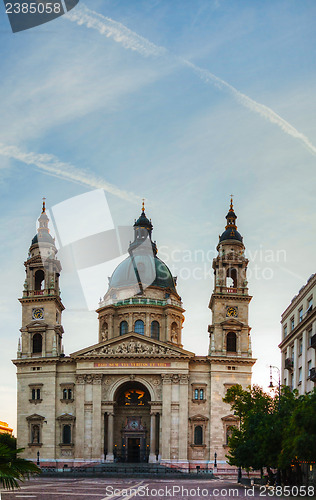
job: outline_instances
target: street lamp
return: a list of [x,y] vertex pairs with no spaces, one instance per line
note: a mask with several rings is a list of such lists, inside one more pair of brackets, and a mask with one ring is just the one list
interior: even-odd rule
[[217,468],[217,454],[215,451],[214,456],[214,468]]
[[[280,370],[278,367],[271,365],[270,366],[270,381],[269,388],[273,388],[274,386],[272,380],[273,379],[272,372],[273,370],[277,370],[278,374],[278,412],[280,412],[281,392],[281,385]],[[281,481],[280,473],[280,469],[278,467],[277,471],[276,486],[280,485]]]
[[37,451],[37,466],[40,466],[40,453],[41,452]]
[[270,366],[270,379],[269,388],[274,388],[273,381],[273,376],[272,374],[273,370],[277,370],[278,374],[278,406],[280,411],[280,406],[281,388],[280,370],[278,367],[271,365]]

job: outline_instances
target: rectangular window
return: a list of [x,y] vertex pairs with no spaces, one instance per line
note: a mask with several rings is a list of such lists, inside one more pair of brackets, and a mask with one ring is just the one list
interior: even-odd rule
[[32,391],[32,400],[37,400],[41,399],[41,390],[38,388],[33,388]]
[[287,325],[285,325],[284,328],[284,337],[288,336],[287,335]]
[[298,383],[300,384],[302,381],[302,367],[300,367],[299,370],[299,374]]
[[311,346],[312,342],[312,335],[313,337],[312,327],[308,332],[308,346]]
[[299,340],[299,355],[301,355],[303,351],[303,340],[301,337]]
[[290,321],[291,323],[291,332],[293,330],[295,325],[294,321],[294,317],[292,317]]
[[194,399],[197,400],[199,399],[199,393],[198,389],[195,389],[194,394]]
[[312,360],[309,360],[308,362],[307,369],[308,367],[307,371],[307,375],[309,379],[311,374],[311,372],[310,374],[312,367]]
[[303,319],[303,309],[302,307],[299,311],[299,321],[300,323]]
[[308,300],[307,310],[311,310],[313,306],[313,297],[310,297]]

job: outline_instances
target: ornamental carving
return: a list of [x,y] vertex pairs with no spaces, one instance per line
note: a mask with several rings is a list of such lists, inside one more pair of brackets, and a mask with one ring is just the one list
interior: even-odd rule
[[165,356],[180,356],[180,353],[169,348],[160,345],[143,343],[139,341],[135,341],[132,339],[129,341],[123,342],[115,346],[109,345],[104,346],[100,348],[95,349],[83,355],[87,357],[94,355],[100,355],[104,354],[113,356],[114,355],[124,355],[139,354],[144,356],[148,355]]

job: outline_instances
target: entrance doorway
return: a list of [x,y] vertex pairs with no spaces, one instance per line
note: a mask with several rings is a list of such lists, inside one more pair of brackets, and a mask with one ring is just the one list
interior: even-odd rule
[[116,461],[129,462],[147,462],[149,454],[150,418],[150,394],[146,387],[138,382],[130,381],[120,386],[114,398],[116,403],[114,411],[114,452]]
[[127,441],[127,461],[129,462],[136,463],[140,462],[140,438],[128,438]]

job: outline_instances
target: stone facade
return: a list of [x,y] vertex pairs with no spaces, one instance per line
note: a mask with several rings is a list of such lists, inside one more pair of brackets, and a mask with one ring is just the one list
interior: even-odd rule
[[[37,236],[33,240],[25,266],[27,275],[22,299],[22,319],[21,338],[16,359],[18,386],[18,447],[25,447],[24,456],[36,460],[38,451],[42,465],[79,465],[83,463],[121,461],[161,463],[173,467],[213,467],[216,452],[218,467],[226,467],[227,439],[231,427],[238,424],[228,405],[222,402],[226,389],[238,382],[245,388],[251,383],[251,370],[255,361],[252,357],[248,316],[249,297],[246,278],[247,260],[244,256],[244,246],[235,224],[236,217],[231,206],[227,216],[227,225],[218,245],[218,256],[213,263],[215,283],[209,306],[212,312],[212,323],[209,327],[210,345],[206,356],[197,356],[183,348],[181,337],[184,310],[175,285],[176,281],[165,264],[158,259],[156,246],[151,239],[152,225],[143,212],[134,226],[135,238],[129,249],[130,256],[113,272],[108,289],[97,310],[99,321],[98,343],[67,356],[63,354],[62,304],[59,294],[59,276],[61,269],[53,239],[49,235],[47,218],[44,204]],[[155,270],[154,279],[146,277],[146,265]],[[145,239],[149,244],[145,253],[143,243]]]
[[316,383],[316,358],[315,354],[316,344],[316,309],[314,305],[316,293],[316,274],[313,274],[299,292],[293,299],[282,315],[281,323],[282,327],[282,340],[279,346],[281,350],[282,361],[281,372],[281,383],[299,391],[300,395],[312,391]]

